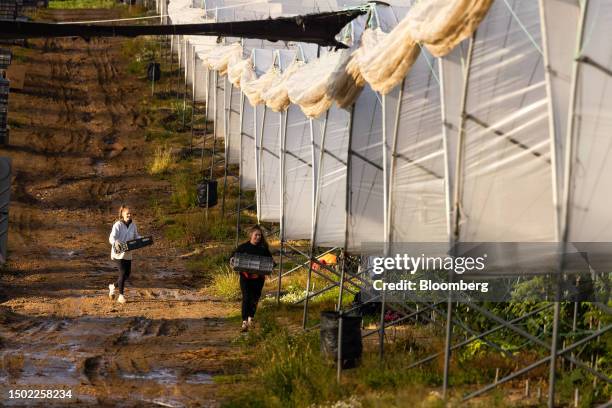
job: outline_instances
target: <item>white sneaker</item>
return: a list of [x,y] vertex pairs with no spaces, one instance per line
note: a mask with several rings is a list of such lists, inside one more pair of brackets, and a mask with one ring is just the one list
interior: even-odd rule
[[247,321],[243,321],[242,324],[241,328],[241,332],[247,332],[248,330],[248,326]]
[[108,286],[109,290],[109,294],[108,295],[112,301],[115,293],[115,285],[113,284],[109,284]]
[[253,328],[254,326],[254,322],[252,318],[248,318],[247,325],[249,329]]
[[124,295],[120,294],[117,299],[117,302],[122,304],[126,303],[126,297],[125,299]]

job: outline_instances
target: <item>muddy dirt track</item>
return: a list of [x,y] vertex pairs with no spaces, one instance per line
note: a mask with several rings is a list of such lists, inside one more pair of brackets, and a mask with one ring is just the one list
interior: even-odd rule
[[[208,297],[194,277],[189,275],[178,250],[170,246],[153,226],[149,197],[169,192],[167,182],[152,179],[146,173],[143,155],[145,120],[138,111],[138,103],[148,86],[126,74],[125,59],[121,55],[121,39],[81,39],[32,40],[20,61],[27,73],[24,89],[10,94],[11,146],[0,151],[0,155],[13,158],[13,195],[10,210],[9,267],[0,277],[0,406],[23,406],[27,405],[64,406],[69,403],[84,406],[217,406],[218,398],[211,376],[235,371],[240,364],[238,352],[232,342],[238,330],[225,319],[237,306]],[[107,286],[117,278],[107,239],[118,205],[129,202],[141,235],[153,234],[156,244],[140,251],[134,258],[132,276],[126,292],[129,303],[122,306],[107,299]],[[63,389],[72,391],[71,400],[9,400],[9,389]],[[114,17],[108,10],[77,12],[49,12],[58,19],[89,19]]]

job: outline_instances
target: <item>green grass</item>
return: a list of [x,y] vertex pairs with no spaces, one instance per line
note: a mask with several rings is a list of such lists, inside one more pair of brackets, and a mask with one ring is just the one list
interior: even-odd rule
[[214,294],[224,300],[232,301],[236,301],[241,298],[241,294],[238,273],[234,272],[227,264],[218,268],[217,271],[213,274],[211,288]]
[[174,161],[172,156],[171,149],[167,146],[160,146],[156,148],[153,159],[149,167],[149,172],[151,175],[155,175],[167,173],[170,169]]
[[[181,171],[174,174],[172,178],[172,185],[174,186],[174,190],[171,196],[171,201],[175,208],[179,210],[184,210],[195,207],[197,196],[196,189],[198,178],[196,175],[188,171]],[[198,222],[202,222],[205,220],[193,220]]]
[[104,8],[113,8],[121,6],[117,1],[113,0],[50,0],[48,8],[53,9],[81,9]]

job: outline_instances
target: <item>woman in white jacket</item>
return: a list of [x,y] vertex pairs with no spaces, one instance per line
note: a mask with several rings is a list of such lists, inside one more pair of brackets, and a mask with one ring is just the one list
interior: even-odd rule
[[131,252],[125,252],[117,253],[115,250],[115,242],[124,243],[130,240],[140,238],[135,223],[133,222],[131,213],[129,207],[122,205],[119,210],[119,220],[114,223],[109,237],[109,241],[111,245],[111,259],[114,260],[118,267],[119,275],[118,280],[114,283],[109,284],[109,297],[112,301],[117,288],[119,291],[119,295],[117,299],[118,303],[125,303],[126,301],[124,294],[124,290],[125,282],[130,275],[131,269]]

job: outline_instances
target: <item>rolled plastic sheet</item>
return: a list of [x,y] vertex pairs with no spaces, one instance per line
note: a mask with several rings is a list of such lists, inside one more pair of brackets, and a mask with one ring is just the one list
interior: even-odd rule
[[[471,36],[485,17],[494,0],[422,0],[415,3],[406,16],[405,21],[408,29],[406,33],[415,41],[424,45],[432,55],[437,57],[445,55],[463,40]],[[510,3],[518,4],[514,0]]]
[[575,57],[577,64],[575,97],[570,108],[571,121],[572,125],[570,129],[571,154],[569,163],[570,173],[567,213],[568,242],[612,242],[612,216],[609,205],[611,194],[610,183],[612,172],[612,163],[609,158],[612,147],[612,101],[610,97],[612,90],[612,44],[607,39],[612,37],[612,2],[598,0],[589,0],[585,5],[583,28],[578,53]]
[[541,46],[540,16],[537,2],[495,1],[475,35],[466,88],[466,102],[463,124],[464,132],[459,151],[459,172],[456,179],[459,201],[458,240],[471,242],[505,242],[556,241],[552,185],[551,148],[549,130],[548,104]]

